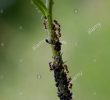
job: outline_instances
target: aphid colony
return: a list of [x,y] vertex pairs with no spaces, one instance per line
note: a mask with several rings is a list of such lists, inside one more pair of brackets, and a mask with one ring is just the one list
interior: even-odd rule
[[[58,89],[58,95],[60,99],[61,100],[72,100],[72,94],[70,90],[71,90],[72,86],[71,80],[73,79],[69,78],[67,74],[69,73],[67,65],[62,61],[61,46],[62,44],[59,39],[61,36],[61,32],[60,34],[61,28],[60,30],[60,25],[55,19],[52,24],[52,35],[51,39],[47,39],[45,40],[47,43],[52,45],[55,51],[59,53],[59,56],[55,56],[53,57],[53,61],[49,62],[50,71],[53,71],[54,72],[54,76],[56,84],[56,86]],[[48,27],[47,19],[45,17],[44,24],[46,30]]]
[[49,63],[50,69],[51,70],[55,71],[54,72],[54,76],[56,84],[56,86],[58,89],[58,96],[60,99],[61,100],[72,100],[72,94],[70,90],[72,89],[72,85],[71,80],[73,80],[69,77],[67,76],[69,75],[67,75],[69,71],[68,70],[67,65],[65,65],[62,61],[61,63],[60,58],[56,57],[57,58],[54,58],[53,62],[51,62]]
[[[52,29],[55,37],[57,37],[57,38],[61,37],[61,32],[60,34],[61,28],[60,30],[60,25],[55,19],[52,24]],[[44,23],[44,28],[47,29],[48,28],[48,24],[47,19],[48,18],[44,17],[44,21],[43,25]]]
[[[54,49],[54,50],[59,51],[61,50],[61,46],[62,44],[59,40],[60,36],[61,38],[61,32],[60,34],[61,28],[60,30],[60,25],[55,19],[52,24],[52,33],[54,38],[52,39],[46,39],[45,41],[48,43],[53,45]],[[47,19],[45,19],[44,22],[45,29],[47,29],[48,25],[47,23]]]
[[[66,64],[64,64],[64,61],[63,63],[59,57],[53,57],[54,61],[53,59],[53,62],[49,62],[49,65],[50,71],[54,71],[58,69],[60,69],[67,75],[69,72],[68,68]],[[73,79],[69,78],[67,79],[68,85],[68,86],[71,90],[72,86],[71,80]]]

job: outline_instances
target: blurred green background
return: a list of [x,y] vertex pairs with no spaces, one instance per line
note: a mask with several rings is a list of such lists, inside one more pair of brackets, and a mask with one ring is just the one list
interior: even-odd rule
[[[41,18],[42,16],[40,15],[32,4],[30,0],[0,0],[0,100],[58,100],[56,92],[57,91],[54,82],[53,73],[49,71],[48,63],[51,59],[52,54],[50,46],[45,43],[44,40],[48,35],[44,29]],[[54,15],[54,18],[60,22],[62,29],[62,36],[61,40],[62,40],[64,44],[62,49],[64,62],[66,60],[69,67],[70,75],[73,79],[73,86],[74,100],[110,100],[110,40],[110,0],[54,0],[55,2],[53,11]]]

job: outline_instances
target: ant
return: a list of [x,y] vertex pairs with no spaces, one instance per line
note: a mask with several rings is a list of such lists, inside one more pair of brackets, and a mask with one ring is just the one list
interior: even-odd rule
[[45,15],[44,19],[44,23],[43,21],[44,27],[46,30],[47,28],[47,17]]
[[61,28],[60,30],[60,25],[55,19],[53,22],[53,27],[54,33],[57,37],[61,37],[61,32],[60,34]]

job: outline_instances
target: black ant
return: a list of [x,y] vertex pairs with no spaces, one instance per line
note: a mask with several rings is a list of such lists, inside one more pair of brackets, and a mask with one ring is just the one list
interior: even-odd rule
[[53,22],[53,27],[54,33],[55,33],[57,37],[61,37],[61,32],[60,34],[61,28],[60,30],[60,25],[55,19]]
[[58,41],[54,41],[47,39],[45,39],[46,43],[51,44],[53,45],[55,50],[58,51],[62,50],[61,49],[61,45],[63,44]]
[[56,51],[60,51],[61,49],[61,45],[62,45],[58,40],[55,44],[54,48]]
[[57,20],[54,20],[55,25],[59,25],[57,26],[60,27],[60,25]]
[[44,23],[43,21],[44,27],[46,30],[47,28],[47,17],[45,15],[44,19]]

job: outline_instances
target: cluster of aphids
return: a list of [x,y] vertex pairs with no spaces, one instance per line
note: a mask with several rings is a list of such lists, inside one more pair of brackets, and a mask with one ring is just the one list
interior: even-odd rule
[[[45,41],[53,46],[54,50],[58,52],[59,53],[61,54],[58,56],[53,57],[53,61],[51,62],[49,62],[49,66],[51,71],[54,71],[54,75],[56,83],[56,87],[58,87],[58,95],[60,98],[60,100],[71,100],[72,96],[72,92],[71,94],[70,89],[72,88],[72,84],[71,80],[73,79],[69,78],[67,74],[69,73],[67,65],[62,61],[62,56],[61,51],[60,53],[62,43],[61,43],[59,39],[61,36],[61,32],[60,34],[61,29],[60,28],[60,24],[57,22],[59,21],[53,20],[52,27],[52,37],[49,38],[51,39],[46,39]],[[45,17],[44,23],[45,29],[48,29],[48,25],[47,20]],[[64,93],[62,94],[63,89],[65,91],[66,91],[64,95]],[[61,86],[62,85],[64,86],[62,91]]]
[[[60,36],[61,38],[61,32],[60,34],[61,28],[60,30],[60,25],[55,19],[52,24],[52,38],[50,39],[46,39],[45,41],[50,44],[53,45],[54,49],[54,50],[59,51],[61,50],[61,46],[62,44],[59,40]],[[45,17],[44,24],[46,30],[48,26],[47,20]]]
[[[60,34],[61,28],[60,30],[60,25],[57,20],[53,20],[52,27],[53,33],[55,37],[53,38],[57,38],[61,37],[61,32]],[[48,29],[48,22],[46,17],[44,17],[44,21],[43,25],[44,23],[44,28],[47,29]]]
[[[58,88],[58,96],[60,99],[61,100],[71,100],[72,99],[72,95],[71,91],[72,87],[72,80],[69,76],[68,78],[68,73],[69,73],[67,65],[63,62],[62,61],[60,57],[53,57],[53,61],[51,62],[49,62],[49,66],[51,71],[54,71],[54,75],[56,83],[56,87]],[[64,92],[62,94],[62,91],[66,91]],[[63,89],[62,87],[63,85]]]
[[[70,90],[72,87],[72,81],[71,83],[72,80],[69,76],[69,79],[67,75],[69,72],[68,67],[65,63],[61,61],[60,57],[53,57],[53,61],[51,62],[49,62],[50,71],[55,71],[53,72],[58,71],[56,72],[60,71],[63,71],[62,75],[61,73],[62,76],[60,77],[65,76],[62,78],[65,79],[66,77],[66,80],[64,80],[65,82],[68,86],[67,86]],[[57,80],[59,76],[54,76],[57,77]],[[58,84],[57,82],[56,87]],[[59,72],[59,73],[60,73],[61,72]],[[56,73],[56,75],[57,75],[57,74]],[[64,75],[64,74],[65,74],[66,75]]]
[[60,34],[61,28],[60,30],[60,25],[57,20],[54,20],[53,23],[52,27],[53,26],[52,28],[54,33],[55,38],[56,37],[57,38],[61,37],[61,32]]

